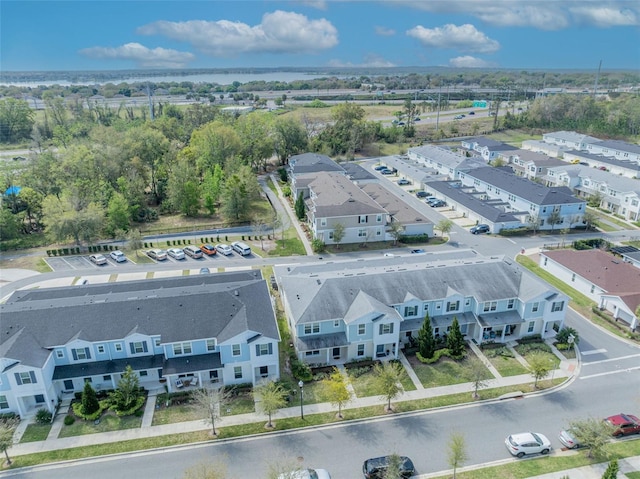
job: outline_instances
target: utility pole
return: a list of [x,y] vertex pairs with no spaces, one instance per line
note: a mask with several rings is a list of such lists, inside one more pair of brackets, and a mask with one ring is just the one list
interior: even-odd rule
[[439,87],[438,100],[437,108],[436,127],[436,132],[438,131],[439,127],[439,119],[440,111],[441,91],[441,83]]
[[147,91],[149,106],[150,120],[153,121],[154,119],[154,113],[153,104],[151,96],[151,92],[149,83],[147,81]]
[[598,70],[596,76],[594,85],[593,98],[595,99],[597,93],[599,78],[601,69],[602,61],[603,60],[600,60]]

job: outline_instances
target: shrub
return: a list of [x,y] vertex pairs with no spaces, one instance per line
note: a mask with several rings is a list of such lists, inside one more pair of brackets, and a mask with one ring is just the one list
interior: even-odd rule
[[37,410],[36,417],[36,422],[39,424],[46,424],[51,422],[52,418],[52,413],[47,410],[43,408]]
[[428,234],[423,234],[421,235],[402,235],[398,238],[400,242],[405,244],[426,243],[430,240]]
[[325,243],[320,239],[319,238],[315,238],[312,242],[312,248],[315,254],[316,253],[321,253],[325,251],[326,247]]
[[72,415],[67,415],[64,419],[64,424],[67,426],[73,425],[75,421],[75,417]]
[[371,367],[355,367],[350,369],[349,370],[349,375],[355,378],[359,377],[371,371]]
[[563,327],[556,335],[555,340],[559,343],[569,343],[569,337],[573,335],[573,341],[576,346],[579,342],[579,336],[577,332],[574,328],[568,327]]
[[306,382],[311,380],[313,378],[313,374],[309,365],[301,361],[296,358],[291,361],[291,370],[293,375],[296,379],[301,380]]
[[528,234],[532,231],[529,228],[525,227],[521,227],[519,228],[503,229],[502,228],[498,234],[502,236],[523,236]]
[[466,356],[466,351],[464,351],[458,355],[453,355],[449,349],[444,348],[436,351],[434,354],[433,358],[425,358],[418,352],[416,353],[416,357],[421,363],[426,364],[433,364],[439,361],[441,357],[445,356],[455,360],[463,360]]
[[74,402],[72,405],[72,409],[75,415],[87,421],[94,421],[99,418],[102,414],[104,410],[108,408],[108,400],[104,400],[99,402],[100,408],[95,412],[91,414],[84,414],[83,411],[81,402]]

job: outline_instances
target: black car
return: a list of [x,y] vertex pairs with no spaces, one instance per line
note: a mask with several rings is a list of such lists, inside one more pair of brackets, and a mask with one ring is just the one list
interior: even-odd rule
[[479,224],[475,226],[469,229],[472,234],[490,233],[490,228],[488,225],[484,224]]
[[417,198],[426,198],[428,195],[428,193],[424,191],[417,191],[415,194]]
[[443,207],[447,205],[445,201],[439,200],[435,201],[433,201],[429,203],[430,206],[436,208]]
[[[381,479],[387,476],[387,471],[390,466],[396,465],[399,469],[398,471],[403,478],[408,478],[415,474],[415,468],[413,462],[407,456],[384,456],[366,460],[363,465],[363,473],[366,479]],[[396,477],[396,474],[391,474],[391,477]]]

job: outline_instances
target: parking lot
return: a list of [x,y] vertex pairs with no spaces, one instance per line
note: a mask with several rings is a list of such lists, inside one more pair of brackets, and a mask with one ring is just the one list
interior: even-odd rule
[[[51,257],[45,258],[45,262],[51,267],[53,271],[64,271],[81,270],[93,268],[98,271],[103,270],[111,270],[126,269],[128,265],[136,265],[135,255],[133,259],[127,256],[127,261],[119,263],[113,260],[108,253],[103,254],[107,260],[107,263],[99,266],[91,262],[88,255],[60,257]],[[173,263],[182,268],[196,268],[212,266],[217,264],[217,267],[224,267],[224,263],[234,259],[255,259],[256,255],[252,254],[246,256],[242,256],[234,252],[232,255],[226,256],[220,253],[210,256],[205,255],[201,258],[195,259],[187,256],[179,261],[169,256],[166,260],[158,261],[148,258],[151,262],[162,264],[169,264]]]

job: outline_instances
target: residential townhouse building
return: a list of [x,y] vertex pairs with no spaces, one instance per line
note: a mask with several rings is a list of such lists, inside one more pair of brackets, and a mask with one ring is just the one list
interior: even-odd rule
[[489,163],[502,156],[503,153],[515,149],[513,146],[482,136],[464,140],[462,140],[461,144],[463,148],[469,151],[472,151],[482,158],[485,162]]
[[164,388],[171,392],[185,380],[198,385],[255,383],[265,378],[278,379],[280,375],[278,353],[279,333],[268,288],[259,270],[208,275],[17,291],[0,308],[0,413],[13,412],[23,417],[32,415],[42,407],[52,412],[60,397],[82,390],[87,381],[100,391],[114,389],[126,367],[130,365],[139,377],[140,385],[150,390]]
[[599,154],[604,156],[611,157],[616,159],[629,161],[640,164],[640,145],[630,143],[617,140],[603,140],[601,141],[593,142],[587,144],[585,149],[590,153],[597,155]]
[[501,153],[500,157],[504,159],[509,165],[517,176],[521,176],[531,180],[540,180],[546,175],[547,171],[550,167],[565,165],[565,162],[556,158],[551,158],[545,155],[538,153],[521,149],[512,149]]
[[308,152],[298,155],[294,155],[289,158],[288,166],[291,174],[296,175],[321,172],[322,171],[331,171],[344,173],[342,166],[327,156],[322,154]]
[[501,209],[519,218],[522,226],[530,225],[532,221],[536,221],[539,229],[559,229],[573,227],[583,224],[583,215],[586,209],[586,201],[573,196],[570,189],[566,187],[548,187],[514,175],[510,168],[504,167],[499,168],[485,167],[459,173],[461,184],[467,187],[473,187],[477,192],[486,194],[485,199],[491,199],[501,202]]
[[543,141],[546,143],[553,144],[567,148],[578,150],[586,150],[589,144],[601,141],[600,139],[586,135],[570,131],[559,131],[555,132],[551,132],[543,134]]
[[593,154],[585,151],[571,150],[566,152],[564,158],[567,162],[576,163],[594,168],[608,171],[614,175],[621,175],[630,178],[640,178],[640,162],[628,160],[621,160],[613,157],[605,156],[601,154]]
[[596,303],[600,309],[609,311],[615,320],[627,325],[634,332],[638,327],[638,317],[637,312],[640,305],[640,269],[635,267],[613,255],[598,249],[591,250],[566,250],[544,251],[540,253],[539,266],[586,296]]
[[430,316],[434,334],[441,338],[449,332],[454,318],[458,320],[462,333],[467,340],[504,342],[535,334],[550,337],[563,326],[569,298],[548,286],[512,262],[496,258],[473,257],[453,259],[444,255],[440,258],[418,257],[346,262],[324,265],[275,266],[275,273],[281,286],[284,307],[298,359],[313,365],[331,365],[369,358],[386,360],[398,358],[399,350],[416,339],[426,314]]
[[588,199],[597,195],[601,197],[600,207],[622,216],[626,221],[640,221],[640,181],[626,177],[612,174],[608,172],[578,164],[550,168],[545,178],[546,184],[554,186],[566,186],[572,189],[575,195],[580,198]]
[[539,140],[524,140],[521,147],[522,149],[531,151],[543,154],[553,158],[562,158],[565,152],[570,150],[571,148],[554,144],[547,143],[543,141]]
[[407,153],[408,159],[419,163],[430,169],[437,171],[439,175],[450,180],[458,179],[460,172],[472,169],[486,166],[486,162],[477,158],[470,158],[459,154],[448,149],[432,145],[424,145],[419,147],[410,148]]

